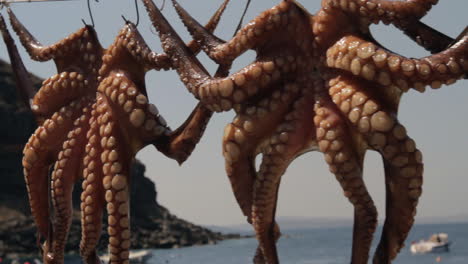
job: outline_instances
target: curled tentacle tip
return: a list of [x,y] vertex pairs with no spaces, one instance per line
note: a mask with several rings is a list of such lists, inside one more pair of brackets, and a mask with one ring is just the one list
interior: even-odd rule
[[175,159],[179,166],[182,166],[184,162],[188,159],[189,155],[188,155],[185,153],[181,155],[177,155],[175,158]]

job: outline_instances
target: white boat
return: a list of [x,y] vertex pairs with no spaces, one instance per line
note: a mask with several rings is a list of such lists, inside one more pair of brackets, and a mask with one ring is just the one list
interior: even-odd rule
[[449,247],[451,243],[448,239],[448,234],[444,233],[437,233],[439,234],[434,234],[427,240],[421,240],[418,242],[412,242],[410,249],[410,250],[413,254],[436,253],[443,252],[447,252],[449,251]]
[[[143,264],[152,257],[152,253],[148,250],[140,250],[138,251],[131,251],[129,255],[130,263],[135,264]],[[110,259],[110,255],[107,254],[105,255],[100,256],[101,261],[105,263],[108,263]]]

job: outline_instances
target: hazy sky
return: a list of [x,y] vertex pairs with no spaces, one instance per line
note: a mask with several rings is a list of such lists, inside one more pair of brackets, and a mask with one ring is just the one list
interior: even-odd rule
[[[466,193],[468,186],[468,142],[465,137],[468,133],[468,82],[460,81],[454,85],[436,90],[429,90],[423,94],[411,91],[403,96],[399,116],[400,120],[423,153],[425,166],[423,193],[418,209],[418,218],[438,217],[468,214],[468,205]],[[221,149],[221,140],[224,128],[233,118],[233,111],[214,115],[203,139],[188,161],[181,167],[161,154],[151,146],[144,149],[136,156],[147,165],[147,175],[156,182],[158,194],[158,202],[178,216],[199,224],[216,225],[236,224],[245,222],[234,198],[225,172]],[[352,207],[342,194],[341,188],[327,167],[322,154],[313,152],[302,156],[291,164],[282,181],[277,215],[282,216],[353,218]],[[82,18],[90,22],[85,0],[66,2],[16,4],[12,7],[21,21],[44,44],[51,44],[82,27]],[[147,75],[147,86],[151,102],[156,104],[171,126],[175,128],[182,123],[195,105],[196,101],[183,86],[175,72],[152,72]],[[92,5],[97,32],[104,48],[110,45],[118,31],[124,25],[121,14],[134,21],[136,12],[132,0],[102,0]],[[468,0],[441,0],[422,21],[453,37],[457,36],[468,23],[467,11]],[[375,25],[373,32],[381,44],[405,56],[420,57],[429,54],[408,40],[401,32],[392,27]],[[365,165],[365,181],[379,209],[380,217],[384,217],[384,174],[379,155],[374,152],[368,152]],[[180,0],[181,4],[202,23],[206,22],[223,0]],[[231,37],[246,0],[232,0],[216,34],[225,39]],[[140,30],[148,43],[154,50],[161,51],[158,40],[140,3]],[[44,78],[56,73],[53,63],[32,62],[21,47],[22,55],[28,69]],[[244,23],[281,1],[253,0]],[[181,24],[168,0],[163,13],[186,41],[189,37]],[[299,0],[312,14],[319,9],[320,0]],[[234,70],[246,65],[255,57],[251,51],[237,60]],[[215,68],[214,64],[201,55],[202,61],[212,72]],[[8,61],[5,46],[0,43],[0,57]],[[162,0],[155,3],[161,5]]]

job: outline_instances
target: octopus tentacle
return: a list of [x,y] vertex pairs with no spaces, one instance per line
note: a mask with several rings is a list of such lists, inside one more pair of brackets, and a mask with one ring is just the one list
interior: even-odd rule
[[[99,134],[95,137],[100,139],[100,148],[89,146],[90,155],[94,152],[100,151],[97,155],[101,159],[102,175],[96,174],[102,181],[96,180],[96,184],[91,181],[85,180],[86,187],[85,192],[92,198],[82,197],[86,224],[90,246],[87,245],[88,240],[82,240],[81,246],[84,259],[89,263],[99,263],[94,250],[99,234],[89,225],[100,220],[95,218],[103,216],[100,209],[95,209],[97,203],[102,203],[102,197],[98,194],[104,190],[107,207],[109,228],[108,228],[111,259],[111,263],[128,263],[130,243],[129,214],[128,215],[129,198],[128,187],[130,182],[129,173],[129,165],[137,151],[146,145],[151,143],[164,150],[167,155],[181,162],[186,159],[201,136],[212,113],[202,106],[198,107],[180,129],[172,132],[164,119],[159,113],[156,107],[148,102],[144,80],[145,73],[152,68],[157,68],[157,62],[147,59],[149,50],[133,24],[127,23],[120,33],[116,40],[103,55],[103,65],[99,72],[102,80],[97,90],[97,97],[96,116],[91,126],[99,126]],[[88,164],[87,171],[88,177],[94,174]],[[185,145],[190,145],[191,149],[181,149]],[[95,186],[101,182],[104,186]],[[131,40],[136,43],[130,45]]]
[[8,53],[12,67],[16,85],[17,85],[17,89],[24,104],[24,106],[28,107],[32,109],[31,101],[36,93],[37,92],[33,84],[29,74],[26,69],[24,65],[14,41],[10,33],[7,28],[5,21],[2,15],[0,15],[0,29],[2,33],[3,39],[7,47]]
[[[267,263],[261,247],[259,246],[258,246],[255,253],[253,261],[254,264],[263,264]],[[271,231],[272,233],[272,237],[275,242],[276,243],[279,239],[281,237],[281,233],[280,228],[277,222],[274,222],[273,230]]]
[[181,79],[186,85],[190,92],[198,98],[210,109],[218,112],[230,110],[234,104],[242,102],[246,99],[258,93],[259,89],[264,87],[268,88],[268,84],[279,79],[281,74],[289,70],[285,67],[281,68],[272,60],[259,61],[226,78],[211,78],[204,67],[200,63],[194,55],[188,52],[180,38],[153,3],[149,0],[145,0],[145,4],[148,12],[154,25],[160,33],[160,37],[163,43],[163,48],[173,61],[173,65],[179,73]]
[[275,243],[276,241],[274,229],[274,222],[277,200],[278,191],[281,177],[289,164],[296,156],[310,149],[311,143],[315,137],[314,127],[312,122],[305,122],[309,117],[306,115],[313,110],[315,98],[309,89],[303,89],[310,92],[303,92],[293,105],[273,134],[268,140],[266,146],[262,152],[263,156],[262,163],[255,179],[253,193],[252,220],[266,263],[279,263]]
[[[144,43],[144,50],[143,54],[148,54],[147,62],[150,66],[153,65],[154,69],[165,69],[172,68],[172,64],[168,55],[166,54],[160,54],[150,51]],[[225,0],[215,13],[210,19],[204,27],[208,32],[213,33],[217,26],[219,22],[221,17],[225,10],[230,0]],[[195,39],[187,43],[187,48],[195,55],[199,53],[201,49],[200,45]],[[137,48],[135,51],[135,46],[141,46],[139,42],[134,42],[129,48],[130,52],[135,53],[140,53]],[[128,43],[132,40],[127,40],[123,43]],[[146,52],[147,48],[150,52]],[[135,54],[140,56],[142,54]]]
[[[248,222],[252,224],[252,217],[251,215],[253,187],[256,175],[254,164],[255,158],[259,151],[259,145],[271,135],[272,131],[281,121],[283,115],[287,112],[296,96],[299,89],[295,84],[289,84],[285,86],[284,90],[276,91],[267,98],[259,102],[259,107],[251,106],[246,106],[239,110],[236,117],[232,123],[226,126],[223,139],[223,154],[225,158],[225,163],[226,171],[232,186],[233,192],[240,207]],[[260,246],[254,256],[254,263],[264,263],[265,261]],[[279,227],[275,224],[274,235],[275,241],[280,237]]]
[[367,263],[368,258],[373,235],[377,224],[377,211],[372,199],[365,186],[363,179],[363,154],[358,154],[351,139],[346,133],[349,129],[339,110],[326,101],[322,100],[316,106],[314,122],[317,129],[317,141],[320,151],[325,154],[325,159],[330,167],[330,171],[334,174],[344,190],[344,194],[354,206],[354,214],[353,245],[351,263]]
[[[39,226],[40,235],[46,237],[44,263],[63,263],[63,250],[70,222],[72,185],[83,169],[82,218],[82,240],[80,244],[80,252],[86,262],[94,264],[100,263],[95,250],[100,233],[102,213],[101,207],[106,199],[109,224],[111,263],[128,263],[128,252],[130,245],[130,239],[128,204],[129,164],[135,153],[146,144],[152,143],[167,150],[165,154],[182,162],[186,159],[200,139],[213,112],[200,105],[194,111],[187,121],[176,131],[172,132],[154,105],[148,103],[144,81],[144,74],[151,69],[170,68],[172,64],[167,55],[154,53],[146,45],[136,29],[130,23],[121,32],[118,39],[110,48],[101,61],[103,51],[92,28],[88,26],[56,44],[49,46],[42,46],[21,24],[11,10],[9,10],[11,21],[23,44],[34,59],[43,61],[53,59],[60,73],[45,81],[41,90],[34,98],[32,108],[35,114],[46,120],[25,150],[25,179],[33,184],[27,187],[31,190],[30,197],[33,213]],[[59,154],[52,182],[54,206],[57,214],[52,229],[47,224],[49,216],[48,200],[40,195],[48,192],[47,175],[49,165]],[[55,133],[53,138],[48,138],[47,148],[40,149],[45,132],[55,128],[67,121],[68,126]],[[229,0],[226,0],[207,25],[213,31]],[[82,104],[73,101],[84,96],[91,96],[79,101],[85,100],[97,102],[92,112]],[[65,117],[61,116],[62,110],[58,111],[61,105],[68,105],[75,111]],[[188,48],[197,53],[200,49],[199,44],[193,40]],[[87,112],[84,118],[77,116],[81,110]],[[98,78],[98,70],[103,62],[107,69],[103,65]],[[27,179],[39,173],[42,174],[31,179]],[[86,151],[86,156],[82,157],[82,151]],[[27,171],[32,168],[36,170],[31,173]],[[62,150],[58,155],[62,144],[65,139]],[[78,117],[74,125],[70,124]],[[93,116],[88,122],[89,114]],[[79,161],[83,158],[83,166]],[[84,131],[88,131],[85,138]],[[85,141],[87,146],[83,149]],[[221,67],[225,70],[229,67]]]
[[[152,143],[165,154],[181,163],[187,158],[203,134],[207,123],[211,117],[212,113],[201,105],[194,110],[187,120],[180,128],[172,133],[165,120],[159,113],[158,109],[153,104],[149,104],[144,87],[132,81],[132,68],[129,68],[129,73],[110,73],[101,83],[98,90],[109,98],[112,106],[121,116],[125,117],[125,122],[141,140],[135,141],[133,148],[136,150],[141,148],[140,144]],[[158,68],[158,59],[154,60],[152,56],[139,56],[142,54],[150,54],[149,49],[133,24],[128,23],[120,33],[123,39],[119,37],[110,49],[109,54],[104,55],[104,64],[100,71],[101,76],[111,72],[118,64],[119,57],[110,55],[118,52],[112,50],[121,47],[125,48],[132,58],[134,63],[138,63],[140,68],[144,72],[151,68]],[[213,23],[219,20],[219,16],[227,5],[225,3],[217,12],[209,23],[214,28]],[[166,54],[162,54],[157,58],[163,58]],[[137,80],[143,77],[135,75]],[[130,45],[130,41],[134,41],[134,44]],[[145,57],[152,57],[146,61]],[[136,39],[128,41],[128,38]]]
[[330,0],[322,0],[322,7],[334,7],[358,15],[362,18],[366,18],[370,19],[375,23],[382,21],[386,23],[397,23],[405,19],[411,18],[412,19],[418,19],[424,16],[439,0],[412,0],[400,1],[378,0],[354,0],[350,1]]
[[258,152],[258,145],[270,135],[272,130],[280,123],[282,114],[283,116],[289,108],[299,89],[297,85],[288,83],[282,91],[277,91],[260,102],[258,107],[254,106],[245,106],[238,113],[234,121],[225,128],[223,140],[223,154],[225,158],[226,166],[226,170],[238,203],[241,208],[244,215],[250,218],[252,188],[255,175],[255,169],[254,167],[255,157]]
[[77,180],[82,177],[80,172],[81,166],[80,162],[84,150],[83,146],[85,143],[87,130],[89,125],[90,108],[90,102],[82,111],[82,115],[74,121],[73,127],[68,134],[67,139],[64,143],[61,151],[58,156],[52,176],[52,197],[55,215],[54,226],[54,230],[52,240],[52,251],[45,254],[45,263],[64,263],[64,253],[65,245],[72,217],[72,194],[73,186]]
[[[98,101],[97,112],[101,114],[105,112],[109,114],[109,119],[106,123],[104,118],[98,118],[99,130],[99,136],[108,143],[103,147],[103,151],[99,156],[103,165],[103,173],[104,177],[102,182],[105,190],[105,198],[107,205],[108,220],[109,250],[111,255],[110,259],[110,263],[129,263],[130,234],[129,195],[129,188],[130,180],[129,176],[131,159],[133,152],[125,142],[122,132],[115,124],[117,120],[106,100],[103,96],[101,102]],[[115,138],[115,142],[109,144],[109,138]]]
[[27,30],[18,20],[12,11],[8,9],[12,25],[23,45],[33,59],[43,61],[53,59],[57,68],[58,74],[50,78],[43,83],[43,86],[34,97],[31,107],[39,123],[50,117],[51,114],[56,111],[62,106],[85,95],[94,93],[97,86],[97,71],[101,65],[102,49],[94,29],[90,26],[86,26],[64,39],[53,45],[46,47],[41,46]]
[[341,39],[327,51],[327,66],[348,71],[355,75],[360,76],[370,81],[375,81],[381,85],[386,86],[395,86],[404,92],[410,88],[414,88],[419,91],[424,91],[425,85],[430,85],[434,88],[439,88],[443,83],[450,84],[463,76],[468,70],[468,53],[466,52],[468,44],[468,35],[466,35],[455,44],[443,52],[420,59],[409,59],[389,52],[369,42],[353,36],[346,36]]
[[225,43],[226,42],[218,38],[211,33],[206,32],[208,31],[206,27],[204,27],[194,19],[190,15],[185,9],[181,7],[177,1],[172,1],[174,7],[179,16],[182,20],[192,36],[197,40],[204,39],[203,43],[200,47],[209,55],[211,50],[216,48],[217,46]]
[[24,175],[28,190],[29,200],[33,217],[38,229],[40,235],[44,237],[48,237],[49,229],[48,225],[49,219],[49,206],[48,195],[43,195],[48,193],[48,172],[52,157],[57,154],[61,138],[65,138],[67,132],[73,125],[73,120],[77,118],[81,113],[80,108],[85,99],[81,100],[63,108],[54,114],[50,119],[46,120],[42,126],[38,127],[27,143],[23,152],[24,156],[23,159]]
[[[117,39],[118,43],[111,48],[117,49],[122,48],[127,49],[128,53],[133,57],[133,59],[143,67],[147,69],[154,69],[158,70],[163,69],[170,69],[170,62],[165,56],[158,54],[150,49],[138,31],[133,23],[127,22],[125,27],[121,31]],[[102,67],[99,71],[105,71],[106,67]],[[102,58],[105,62],[106,57]],[[100,72],[100,76],[104,74]],[[110,54],[105,56],[111,56]]]
[[432,53],[432,54],[441,52],[447,48],[454,40],[450,37],[446,35],[427,25],[420,21],[410,21],[412,22],[395,25],[404,32],[404,34],[424,48]]
[[55,44],[49,46],[45,46],[40,43],[24,26],[18,19],[11,9],[9,7],[7,10],[9,15],[11,24],[14,30],[19,37],[22,44],[26,49],[32,59],[39,61],[47,61],[61,56],[71,51],[79,51],[81,47],[80,40],[85,36],[87,31],[89,30],[88,27],[83,28],[72,34],[67,38]]
[[[255,150],[257,143],[254,136],[262,136],[257,133],[254,134],[248,133],[244,130],[243,126],[237,127],[235,121],[241,122],[244,118],[241,116],[237,116],[236,120],[232,123],[226,126],[223,141],[223,154],[225,158],[225,166],[228,177],[230,181],[233,192],[239,206],[240,206],[242,213],[246,216],[249,223],[252,223],[251,214],[253,186],[254,180],[256,174],[255,169],[255,160],[256,152]],[[263,263],[263,254],[259,246],[257,250],[255,258],[260,258],[256,263]]]
[[[103,181],[103,164],[100,155],[103,151],[102,148],[109,142],[100,142],[98,119],[99,115],[97,111],[97,104],[95,103],[92,108],[89,124],[90,128],[86,136],[88,144],[86,145],[85,152],[86,154],[83,160],[83,164],[84,168],[83,173],[84,180],[82,185],[83,191],[81,195],[82,225],[82,236],[80,244],[80,254],[86,264],[101,264],[95,249],[99,240],[102,227],[103,207],[105,205]],[[116,171],[117,166],[114,166],[112,171]]]
[[422,176],[423,171],[422,156],[420,151],[416,149],[415,142],[406,133],[405,128],[394,120],[395,124],[391,131],[383,134],[387,144],[375,140],[376,137],[381,137],[382,133],[375,133],[369,137],[372,143],[379,144],[375,147],[382,155],[384,160],[387,195],[386,216],[382,236],[374,257],[374,263],[384,263],[394,259],[400,250],[404,246],[404,242],[414,222],[418,200],[422,192],[421,188],[423,179]]
[[212,116],[213,112],[209,110],[200,103],[199,103],[192,112],[185,122],[178,128],[170,133],[167,140],[157,140],[152,143],[157,147],[157,149],[167,156],[177,161],[181,165],[191,154],[203,135],[208,123]]
[[[278,30],[294,24],[299,13],[297,8],[292,7],[296,6],[288,1],[283,1],[278,5],[266,11],[252,21],[246,26],[237,32],[231,40],[226,43],[213,35],[204,28],[187,12],[174,0],[172,1],[182,21],[194,39],[199,41],[203,49],[210,58],[220,64],[229,63],[246,51],[264,43],[265,39],[278,32]],[[144,1],[148,10],[149,0]],[[161,30],[165,31],[162,26]],[[156,24],[153,19],[153,24]]]
[[365,137],[370,147],[380,152],[385,160],[387,193],[386,218],[382,237],[374,259],[375,263],[387,263],[396,257],[414,221],[414,217],[418,199],[421,194],[422,176],[423,167],[421,153],[416,149],[414,141],[407,136],[405,128],[386,110],[383,104],[374,99],[370,99],[369,87],[362,83],[345,76],[341,76],[330,81],[330,96],[339,96],[346,98],[338,103],[341,110],[347,116],[349,120]]
[[67,104],[75,100],[84,95],[88,92],[88,80],[86,80],[83,74],[79,72],[62,72],[51,77],[44,81],[41,88],[34,97],[32,103],[32,110],[35,115],[42,119],[47,118],[59,109],[61,105]]
[[141,149],[144,142],[150,142],[155,139],[170,132],[165,119],[160,115],[158,110],[154,105],[149,103],[147,98],[143,93],[144,91],[124,73],[112,73],[101,82],[97,90],[109,99],[109,104],[120,117],[122,117],[121,121],[127,128],[126,133],[139,135],[131,143],[131,148],[137,150]]
[[[252,224],[252,219],[253,189],[256,173],[254,165],[255,161],[255,157],[259,151],[259,145],[270,135],[272,130],[280,124],[281,118],[288,110],[291,104],[296,97],[299,89],[296,84],[286,84],[283,90],[274,92],[267,98],[259,102],[259,106],[245,106],[239,110],[235,119],[232,123],[226,126],[223,139],[223,153],[225,160],[226,171],[232,186],[233,192],[240,207],[248,222]],[[265,263],[265,259],[262,252],[261,247],[258,247],[254,257],[254,263]],[[275,222],[274,232],[273,236],[275,241],[279,239],[280,235],[279,227]]]
[[[212,34],[216,28],[222,15],[226,8],[230,0],[225,0],[205,26],[204,25],[203,29]],[[188,49],[190,50],[195,54],[196,54],[203,48],[195,38],[194,40],[187,44]],[[179,5],[176,3],[174,3],[174,6]],[[179,12],[179,9],[176,8],[176,11]]]
[[[126,48],[133,58],[142,66],[147,69],[154,69],[158,70],[163,69],[167,70],[172,67],[172,64],[169,57],[165,54],[159,54],[151,50],[147,45],[133,23],[127,22],[127,26],[123,28],[119,35],[119,42],[116,46]],[[213,32],[216,28],[222,15],[230,0],[225,0],[208,22],[206,26],[209,32]],[[196,55],[201,50],[200,45],[194,40],[193,40],[187,44],[187,48]],[[102,67],[101,69],[100,76],[105,74],[106,67]],[[107,60],[105,56],[103,60]]]

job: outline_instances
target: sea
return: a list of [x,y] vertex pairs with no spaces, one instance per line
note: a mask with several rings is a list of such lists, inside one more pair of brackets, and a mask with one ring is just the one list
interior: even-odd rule
[[[282,230],[283,235],[278,242],[278,253],[282,264],[345,264],[350,263],[352,235],[352,227],[318,227],[303,229],[290,229]],[[409,235],[406,245],[393,263],[398,264],[468,264],[468,223],[458,223],[456,224],[433,224],[415,225]],[[252,258],[258,242],[253,238],[248,239],[228,240],[214,245],[165,250],[153,250],[153,256],[148,263],[159,264],[205,264],[209,263],[224,264],[242,264],[252,263]],[[411,242],[426,239],[434,233],[446,232],[452,242],[449,252],[436,254],[427,254],[413,255],[409,249]],[[379,236],[375,238],[375,244],[377,244]],[[380,227],[375,234],[380,234]],[[373,253],[376,245],[373,245]],[[369,263],[373,263],[370,258]]]
[[[281,264],[350,264],[352,227],[336,227],[292,228],[283,229],[281,238],[278,243],[278,250]],[[450,224],[423,224],[415,225],[410,233],[405,246],[393,264],[468,264],[468,223],[452,223]],[[174,249],[159,249],[151,250],[152,256],[146,263],[151,264],[241,264],[252,263],[252,258],[258,242],[253,238],[245,238],[222,241],[214,245],[198,246]],[[409,249],[411,242],[426,239],[431,235],[439,232],[448,233],[451,243],[450,252],[421,254],[417,255],[412,254]],[[65,264],[81,264],[79,258],[75,256],[67,256]],[[374,240],[376,245],[380,237],[377,234]],[[381,228],[375,233],[380,234]],[[376,248],[374,244],[372,251]],[[369,263],[373,263],[370,258]]]

